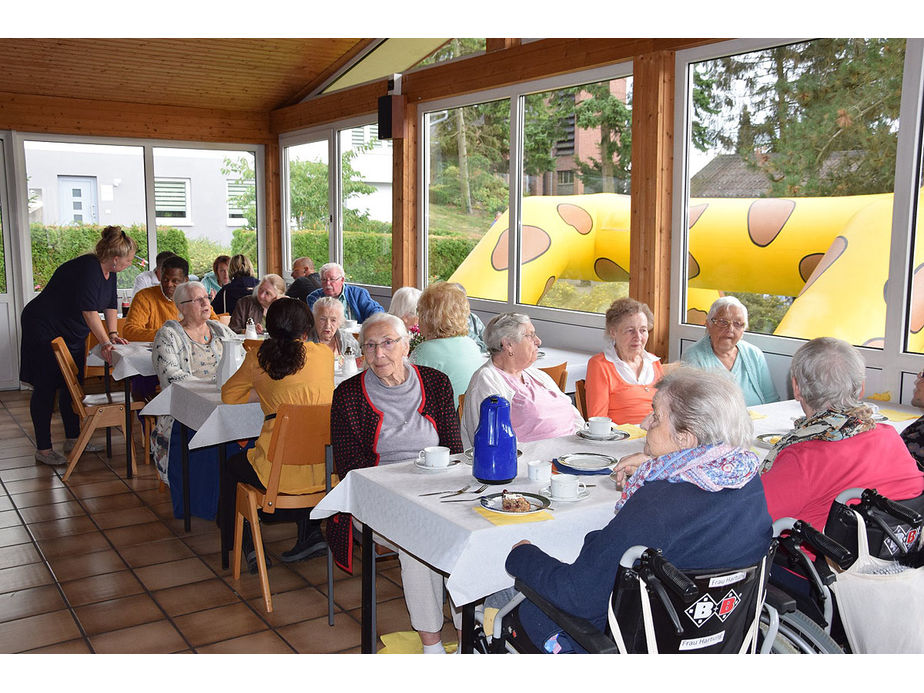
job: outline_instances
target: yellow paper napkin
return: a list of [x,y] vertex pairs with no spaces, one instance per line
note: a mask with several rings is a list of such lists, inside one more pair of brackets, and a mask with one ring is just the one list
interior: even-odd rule
[[616,426],[616,429],[630,434],[626,440],[631,440],[641,438],[646,436],[646,432],[639,426],[631,424],[624,424]]
[[[404,631],[402,632],[395,632],[381,635],[380,638],[384,646],[378,650],[378,654],[423,654],[423,645],[417,632],[413,631]],[[457,643],[445,643],[444,646],[447,653],[453,653],[457,648]]]
[[885,416],[890,420],[894,422],[898,422],[920,418],[919,415],[915,413],[908,413],[890,409],[879,408],[879,413]]
[[499,526],[513,524],[544,521],[553,518],[553,514],[545,510],[539,512],[526,514],[503,514],[490,511],[479,505],[472,508],[483,517],[492,523]]
[[887,391],[880,393],[874,393],[868,397],[869,399],[877,401],[891,401],[891,391]]
[[749,409],[748,411],[751,419],[754,420],[760,419],[767,418],[767,415]]

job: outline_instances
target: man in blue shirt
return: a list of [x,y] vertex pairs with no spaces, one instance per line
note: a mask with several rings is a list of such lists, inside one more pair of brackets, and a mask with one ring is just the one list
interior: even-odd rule
[[345,284],[345,279],[343,267],[337,263],[330,262],[322,266],[319,272],[321,279],[321,288],[314,291],[307,296],[305,300],[309,308],[313,308],[314,303],[323,296],[336,298],[344,305],[344,319],[349,320],[355,320],[361,324],[370,315],[377,312],[384,312],[384,308],[374,300],[366,289],[359,287]]

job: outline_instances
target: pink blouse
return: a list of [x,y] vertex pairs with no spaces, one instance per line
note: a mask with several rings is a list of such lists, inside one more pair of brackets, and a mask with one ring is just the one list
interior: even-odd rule
[[557,437],[573,433],[575,428],[573,408],[570,398],[558,391],[548,389],[524,372],[522,378],[516,378],[501,370],[497,369],[515,392],[511,402],[511,422],[518,441],[527,442]]

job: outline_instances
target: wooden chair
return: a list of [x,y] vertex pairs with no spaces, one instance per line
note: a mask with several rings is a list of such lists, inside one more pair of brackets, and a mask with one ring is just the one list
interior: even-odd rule
[[461,423],[463,415],[464,407],[465,393],[463,393],[458,396],[458,415]]
[[230,323],[231,316],[230,313],[219,313],[217,315],[218,319],[223,325],[228,326]]
[[[238,482],[236,494],[235,528],[232,563],[233,577],[236,581],[240,576],[244,519],[250,523],[263,596],[267,612],[273,611],[258,511],[262,509],[264,514],[273,514],[277,508],[293,509],[313,507],[325,496],[331,485],[328,469],[333,469],[330,430],[330,405],[306,405],[282,404],[278,409],[268,451],[271,466],[266,491],[262,491],[248,484]],[[297,495],[284,494],[278,489],[284,465],[310,466],[311,487],[308,492]],[[333,626],[332,592],[329,588],[329,623]],[[328,568],[328,579],[330,584],[332,574]]]
[[561,364],[540,369],[550,376],[554,382],[556,382],[562,392],[563,392],[564,394],[567,382],[567,362],[560,363]]
[[[123,393],[108,393],[86,396],[78,379],[77,367],[62,337],[56,337],[52,342],[52,348],[71,397],[73,409],[80,419],[81,432],[75,445],[68,458],[68,465],[62,480],[67,482],[92,435],[97,429],[115,426],[120,427],[128,442],[128,434],[125,427],[125,402]],[[133,411],[144,408],[145,402],[131,402],[130,406]],[[131,452],[133,471],[137,470],[134,445]]]
[[254,349],[258,349],[263,344],[263,340],[257,339],[245,339],[243,343],[243,347],[245,352],[249,352]]
[[575,401],[576,407],[584,419],[587,420],[586,402],[585,379],[576,381]]

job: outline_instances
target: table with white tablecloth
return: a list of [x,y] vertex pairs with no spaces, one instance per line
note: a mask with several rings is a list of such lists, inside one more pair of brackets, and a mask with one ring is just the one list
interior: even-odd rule
[[[370,544],[365,535],[374,531],[436,569],[448,575],[447,587],[455,604],[468,605],[514,583],[503,567],[507,553],[517,541],[528,539],[551,555],[565,561],[575,560],[587,532],[604,527],[611,519],[619,493],[608,475],[585,475],[580,478],[587,484],[593,484],[586,498],[576,502],[552,502],[549,520],[496,526],[474,510],[478,499],[471,495],[456,496],[470,502],[442,502],[438,496],[420,497],[421,493],[458,489],[470,482],[474,484],[471,465],[461,462],[444,471],[434,472],[418,469],[411,461],[351,471],[312,511],[312,517],[318,519],[340,512],[351,513],[364,527],[363,566],[372,565],[365,553]],[[523,453],[519,460],[517,478],[501,486],[490,486],[481,496],[504,489],[537,493],[549,484],[528,480],[526,464],[532,459],[548,460],[569,452],[600,452],[616,458],[642,450],[644,439],[638,438],[614,442],[594,442],[570,435],[558,438],[519,445]],[[371,652],[374,641],[370,578],[367,570],[363,576],[363,650]]]
[[[755,406],[749,408],[753,420],[755,436],[766,434],[783,434],[792,429],[794,421],[804,415],[800,404],[795,399]],[[921,415],[921,411],[916,408],[891,402],[886,402],[866,400],[868,404],[876,405],[886,420],[881,422],[892,426],[900,433],[917,418]]]

